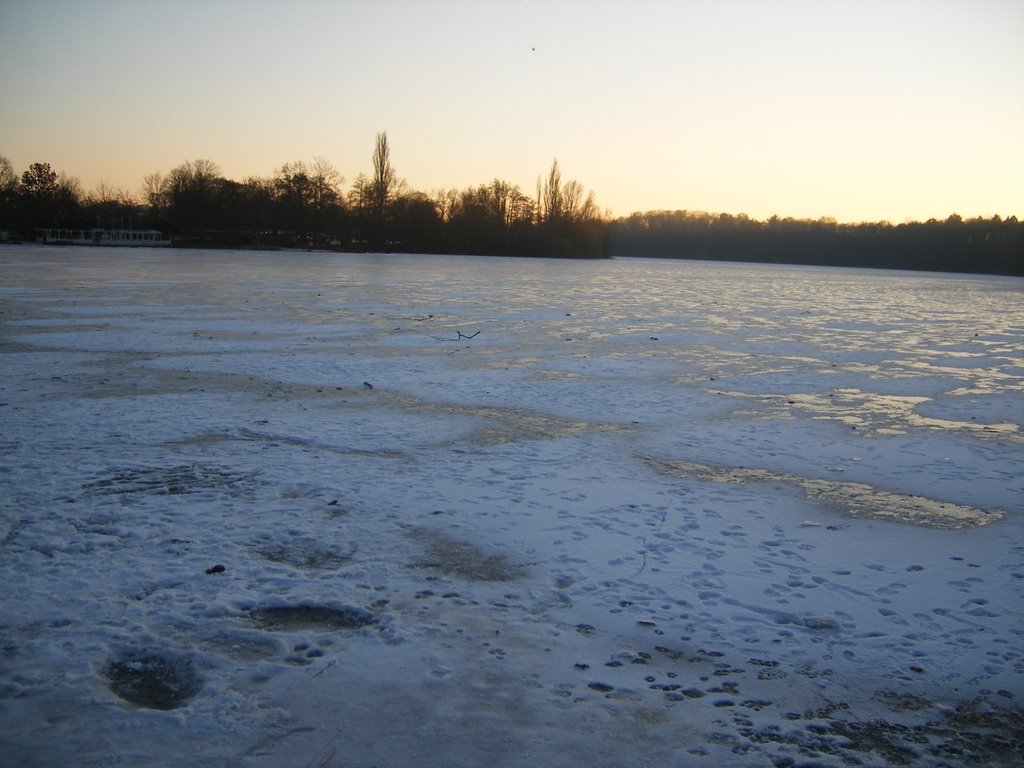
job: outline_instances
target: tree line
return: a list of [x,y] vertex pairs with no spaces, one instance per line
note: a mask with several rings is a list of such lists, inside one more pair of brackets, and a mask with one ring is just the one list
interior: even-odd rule
[[762,222],[745,216],[676,210],[639,213],[609,223],[610,251],[613,255],[839,266],[1024,275],[1024,224],[1013,217],[974,218],[965,220],[956,213],[945,219],[895,224],[884,222],[844,224],[827,217],[815,220],[772,217]]
[[814,220],[773,217],[762,221],[747,216],[681,210],[642,212],[613,220],[599,210],[593,194],[575,180],[564,180],[556,158],[531,193],[500,179],[465,189],[413,190],[396,173],[386,132],[377,134],[371,159],[372,173],[359,173],[346,188],[343,175],[323,157],[283,163],[270,177],[249,177],[239,181],[225,178],[214,161],[188,160],[167,172],[146,175],[137,194],[103,184],[85,193],[77,179],[55,171],[46,163],[34,163],[18,177],[8,160],[0,155],[0,232],[29,241],[40,227],[156,229],[172,237],[178,246],[265,248],[293,248],[499,255],[581,257],[631,256],[889,268],[1024,275],[1024,224],[1013,217],[963,219],[959,216],[893,225],[889,222],[839,223],[827,217]]
[[426,193],[411,189],[396,173],[386,132],[376,135],[371,174],[358,173],[346,190],[344,176],[324,157],[283,163],[270,177],[249,177],[239,181],[225,178],[215,162],[203,159],[186,161],[167,172],[146,175],[137,194],[103,184],[86,193],[77,179],[54,171],[48,163],[34,163],[18,177],[9,160],[0,156],[0,229],[24,240],[33,239],[38,228],[89,229],[156,229],[172,237],[178,246],[276,248],[331,248],[339,250],[391,250],[498,255],[524,255],[596,258],[607,256],[607,229],[592,194],[574,180],[563,180],[556,158],[546,176],[538,177],[535,195],[528,195],[518,186],[499,179],[463,190],[444,189]]

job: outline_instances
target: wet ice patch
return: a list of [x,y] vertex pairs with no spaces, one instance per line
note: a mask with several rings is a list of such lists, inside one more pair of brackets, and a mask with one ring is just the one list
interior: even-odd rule
[[201,687],[191,660],[157,652],[143,652],[118,657],[110,660],[104,668],[104,675],[110,690],[120,698],[139,707],[161,710],[172,710],[180,707],[195,695]]
[[1009,392],[991,394],[973,391],[960,394],[951,392],[943,396],[922,404],[916,408],[921,417],[936,420],[944,424],[954,424],[973,423],[975,427],[1003,433],[1020,431],[1015,422],[1019,417],[1019,397]]
[[453,539],[439,532],[422,529],[416,529],[410,536],[423,545],[423,557],[416,562],[416,567],[427,568],[471,581],[494,582],[502,582],[515,580],[525,575],[524,569],[508,560],[507,556],[501,553],[489,552],[471,543]]
[[358,607],[346,606],[335,607],[311,603],[304,603],[297,605],[279,605],[253,608],[249,610],[249,617],[257,625],[264,629],[275,631],[329,630],[354,630],[375,624],[378,620],[372,613]]
[[[1019,765],[1024,727],[1021,709],[1014,707],[991,707],[979,701],[961,702],[951,709],[948,705],[929,702],[912,696],[913,705],[906,707],[892,706],[889,699],[884,701],[894,712],[923,710],[931,715],[926,722],[891,722],[887,719],[861,720],[851,714],[845,702],[828,702],[828,706],[813,710],[785,713],[787,726],[747,727],[746,736],[758,744],[798,745],[801,753],[837,758],[845,765],[863,764],[865,759],[881,759],[887,765]],[[775,765],[794,765],[792,760]]]
[[171,467],[131,467],[118,470],[107,476],[83,485],[82,489],[91,494],[120,496],[138,494],[172,496],[211,491],[216,491],[236,495],[252,489],[255,484],[255,473],[244,473],[213,465],[190,464]]
[[270,562],[283,564],[305,570],[327,570],[337,568],[351,560],[356,550],[355,545],[332,545],[309,537],[299,536],[293,536],[285,538],[269,538],[254,545],[255,550],[261,557]]

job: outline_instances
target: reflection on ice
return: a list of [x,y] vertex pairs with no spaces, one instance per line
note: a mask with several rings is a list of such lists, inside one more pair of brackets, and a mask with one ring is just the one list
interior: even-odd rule
[[[839,388],[827,394],[790,393],[783,395],[752,395],[740,392],[721,392],[731,398],[757,404],[758,410],[745,412],[754,418],[807,418],[834,420],[864,432],[882,435],[898,435],[921,429],[938,430],[949,433],[966,432],[982,437],[995,436],[1024,445],[1024,438],[1017,423],[1011,421],[1014,404],[1010,399],[1005,400],[1003,419],[988,421],[996,412],[996,404],[990,401],[981,413],[981,420],[975,414],[966,419],[946,419],[926,415],[922,412],[925,405],[931,404],[933,410],[942,411],[949,399],[956,396],[949,393],[937,401],[931,397],[885,394],[854,389]],[[980,408],[969,408],[975,412]]]
[[983,526],[1003,519],[1006,512],[999,510],[988,511],[914,495],[896,493],[879,489],[863,483],[845,482],[803,477],[787,473],[758,469],[706,465],[683,461],[646,457],[647,462],[661,473],[703,481],[738,484],[783,482],[800,488],[809,499],[821,502],[851,517],[864,517],[938,528],[955,529]]

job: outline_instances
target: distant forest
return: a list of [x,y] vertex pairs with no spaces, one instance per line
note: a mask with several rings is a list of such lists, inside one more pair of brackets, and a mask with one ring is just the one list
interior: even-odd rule
[[35,241],[40,229],[153,229],[171,236],[176,246],[269,249],[314,249],[595,258],[626,256],[888,268],[1024,275],[1024,224],[1015,218],[964,219],[955,214],[945,219],[894,225],[887,222],[847,224],[824,218],[813,220],[772,217],[764,222],[740,215],[684,211],[651,211],[613,219],[599,211],[594,195],[575,180],[564,180],[556,159],[531,193],[499,179],[467,189],[413,190],[394,172],[386,133],[379,133],[373,146],[371,175],[359,173],[346,188],[343,175],[324,158],[283,163],[271,177],[250,177],[238,182],[223,177],[215,161],[189,160],[167,172],[147,175],[136,194],[103,184],[85,193],[78,180],[37,161],[19,176],[8,159],[0,155],[0,235],[7,240]]
[[832,219],[800,220],[774,216],[763,222],[743,216],[685,211],[659,211],[635,214],[609,223],[610,252],[614,255],[835,266],[1024,275],[1024,224],[1015,218],[964,219],[955,214],[945,219],[894,225],[888,222],[845,224]]

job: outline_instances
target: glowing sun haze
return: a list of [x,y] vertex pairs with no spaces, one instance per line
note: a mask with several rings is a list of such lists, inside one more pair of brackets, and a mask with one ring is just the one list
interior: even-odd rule
[[47,162],[93,189],[100,182],[137,192],[144,176],[199,158],[214,160],[228,179],[270,175],[285,162],[325,157],[348,179],[371,170],[374,136],[387,130],[393,164],[412,189],[462,188],[502,178],[533,194],[535,179],[557,156],[564,177],[577,179],[617,216],[648,209],[685,209],[858,221],[1024,215],[1024,4],[1018,0],[837,0],[519,1],[139,0],[0,0],[0,150],[20,174],[31,162]]

